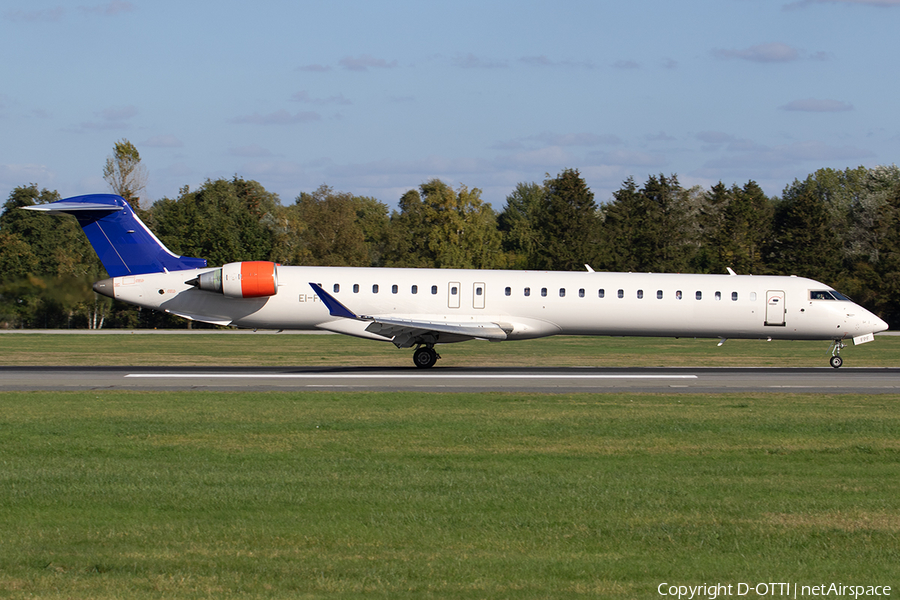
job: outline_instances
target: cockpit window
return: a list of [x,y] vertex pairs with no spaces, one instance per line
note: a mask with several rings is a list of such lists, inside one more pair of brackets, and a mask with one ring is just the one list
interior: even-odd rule
[[828,291],[824,290],[813,290],[809,292],[810,300],[835,300],[834,296]]
[[842,294],[834,290],[811,290],[809,293],[810,300],[831,300],[850,301],[850,299]]

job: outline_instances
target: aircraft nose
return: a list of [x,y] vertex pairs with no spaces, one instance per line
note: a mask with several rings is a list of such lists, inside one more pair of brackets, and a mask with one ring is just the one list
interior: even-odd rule
[[875,316],[874,321],[874,333],[885,331],[889,329],[889,325],[883,320]]

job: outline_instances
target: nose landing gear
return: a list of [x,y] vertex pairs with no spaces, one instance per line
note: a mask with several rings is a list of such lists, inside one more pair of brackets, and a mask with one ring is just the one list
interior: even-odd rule
[[830,365],[834,368],[838,368],[841,367],[843,362],[840,356],[840,350],[846,346],[840,339],[834,340],[831,346],[832,355],[829,361]]

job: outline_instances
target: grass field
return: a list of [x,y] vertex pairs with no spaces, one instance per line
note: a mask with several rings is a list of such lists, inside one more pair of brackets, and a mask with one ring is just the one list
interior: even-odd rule
[[[900,587],[900,396],[537,394],[101,392],[71,393],[0,393],[0,598],[660,598],[657,586],[750,582],[835,583]],[[385,345],[334,336],[218,335],[176,336],[2,335],[2,364],[265,364],[269,365],[412,364],[407,352]],[[730,341],[719,349],[714,341],[553,338],[518,344],[469,343],[443,348],[444,364],[589,365],[743,364],[825,366],[827,343]],[[845,364],[855,366],[898,365],[900,338],[880,337],[874,343],[844,350]]]
[[50,598],[363,598],[568,598],[573,597],[652,598],[660,583],[791,581],[812,585],[828,581],[900,587],[900,428],[896,397],[557,395],[362,393],[335,394],[97,393],[7,393],[0,396],[0,465],[0,596]]
[[[390,344],[336,335],[248,334],[235,335],[223,334],[135,335],[23,334],[0,334],[0,365],[170,365],[209,366],[213,365],[270,366],[412,366],[412,350],[399,350]],[[535,340],[498,343],[479,341],[437,346],[442,358],[436,366],[692,366],[827,367],[830,354],[828,341],[785,341],[729,340],[721,347],[712,339],[635,338],[610,338],[559,336]],[[900,336],[877,336],[874,342],[858,346],[848,346],[842,353],[846,367],[877,367],[900,366]]]

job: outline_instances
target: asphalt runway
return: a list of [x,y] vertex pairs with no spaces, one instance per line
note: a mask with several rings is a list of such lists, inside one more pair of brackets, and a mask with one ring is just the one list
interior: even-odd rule
[[190,390],[231,391],[310,391],[315,390],[457,392],[498,391],[552,393],[591,392],[691,393],[768,392],[885,394],[900,392],[900,368],[554,368],[436,368],[424,370],[413,368],[343,367],[229,367],[209,368],[187,367],[117,367],[0,367],[0,391],[117,390],[181,391]]

